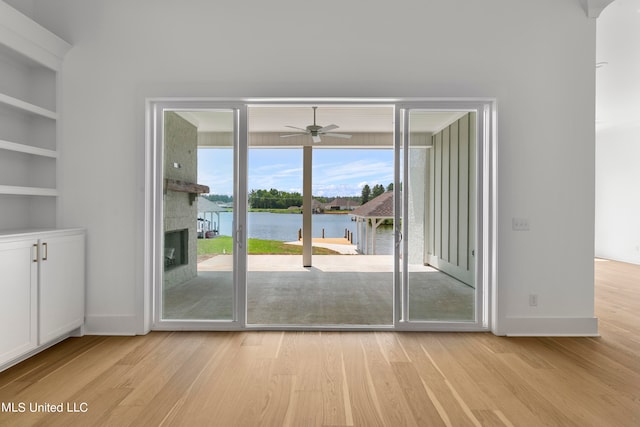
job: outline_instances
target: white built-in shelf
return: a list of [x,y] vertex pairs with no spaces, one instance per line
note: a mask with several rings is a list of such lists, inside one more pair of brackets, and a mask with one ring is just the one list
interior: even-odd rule
[[36,62],[48,68],[56,71],[60,70],[64,56],[71,47],[71,45],[4,2],[0,1],[0,43],[27,58]]
[[58,114],[52,111],[24,101],[7,95],[0,92],[0,103],[4,104],[22,111],[33,114],[48,118],[54,120],[58,120]]
[[0,99],[0,210],[9,214],[0,216],[0,229],[35,229],[54,226],[57,222],[57,199],[59,195],[56,180],[60,157],[57,150],[59,146],[58,133],[60,116],[57,107],[60,103],[59,95],[59,76],[65,55],[72,46],[4,1],[0,0]]
[[56,151],[32,146],[3,140],[0,140],[0,149],[29,154],[40,156],[53,158],[57,158],[58,154]]
[[0,185],[0,194],[9,195],[36,196],[51,196],[53,197],[58,196],[58,191],[54,188],[50,188],[30,187],[16,186]]

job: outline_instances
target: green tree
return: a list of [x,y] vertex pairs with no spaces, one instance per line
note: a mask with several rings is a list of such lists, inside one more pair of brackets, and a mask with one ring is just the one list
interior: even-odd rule
[[374,186],[372,192],[372,198],[375,198],[379,196],[385,192],[384,186],[380,184],[378,184]]
[[228,195],[211,194],[203,196],[207,199],[214,202],[218,202],[229,203],[233,201],[233,197]]
[[249,192],[248,197],[249,207],[257,209],[286,209],[291,206],[302,206],[302,195],[297,192],[290,193],[271,188],[273,189],[268,190],[260,189],[256,190],[254,189]]
[[361,197],[361,204],[363,204],[363,205],[369,201],[370,199],[371,194],[371,190],[368,184],[365,184],[362,190]]
[[392,182],[393,183],[389,183],[386,189],[387,192],[392,192],[394,189],[394,183]]

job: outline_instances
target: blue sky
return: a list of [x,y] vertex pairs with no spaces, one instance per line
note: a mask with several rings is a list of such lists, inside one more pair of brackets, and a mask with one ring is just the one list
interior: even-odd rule
[[[389,149],[313,149],[313,195],[330,197],[337,196],[360,196],[363,185],[367,184],[371,187],[377,184],[387,185],[393,181],[393,151]],[[249,171],[248,190],[257,189],[275,189],[291,192],[302,192],[302,149],[250,149],[248,159],[248,167]],[[217,149],[198,149],[198,183],[208,185],[212,194],[222,194],[231,195],[233,188],[232,165],[232,149]]]

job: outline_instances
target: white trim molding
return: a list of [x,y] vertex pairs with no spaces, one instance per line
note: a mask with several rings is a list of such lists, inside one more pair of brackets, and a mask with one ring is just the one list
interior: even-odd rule
[[586,13],[589,18],[597,19],[601,13],[608,5],[615,0],[581,0],[581,3]]
[[[496,99],[491,98],[254,98],[146,98],[146,133],[144,290],[137,304],[144,317],[137,319],[138,330],[143,334],[151,330],[255,330],[259,329],[296,330],[359,330],[363,329],[382,330],[495,331],[499,321],[492,306],[497,289],[497,167]],[[478,283],[474,322],[460,322],[409,321],[394,316],[394,327],[369,326],[361,328],[357,325],[245,325],[246,301],[246,248],[241,248],[246,228],[246,205],[237,201],[246,199],[246,156],[248,132],[247,127],[247,106],[272,104],[283,105],[380,105],[393,106],[397,113],[402,110],[475,112],[477,119],[477,198],[476,207],[478,217],[476,231],[476,276]],[[234,209],[237,213],[235,233],[236,237],[235,300],[233,319],[224,321],[176,320],[162,320],[160,298],[163,266],[158,257],[162,252],[162,155],[163,111],[173,111],[210,110],[213,109],[235,110],[235,128],[236,198]],[[136,330],[135,326],[127,328],[128,320],[117,318],[101,317],[87,320],[87,333],[96,330],[103,332],[109,330]],[[395,270],[396,286],[395,303],[400,303],[399,287],[400,267],[398,263]],[[396,174],[400,170],[398,152],[401,145],[399,139],[395,140],[396,157]],[[400,138],[400,124],[396,116],[395,138]],[[393,180],[399,185],[399,174]],[[401,212],[398,205],[395,212]]]
[[508,324],[506,336],[599,336],[598,329],[598,319],[594,317],[507,317],[505,322]]
[[0,0],[0,37],[5,45],[12,49],[22,53],[28,58],[56,71],[60,70],[64,56],[71,47],[71,45],[59,37],[10,6]]
[[125,336],[134,336],[139,328],[137,327],[139,320],[136,316],[129,316],[107,315],[105,316],[87,316],[85,319],[85,335]]

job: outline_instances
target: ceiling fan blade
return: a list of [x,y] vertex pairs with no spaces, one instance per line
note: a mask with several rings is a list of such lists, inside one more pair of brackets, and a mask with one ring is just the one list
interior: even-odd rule
[[307,132],[307,129],[302,128],[293,126],[286,125],[283,127],[286,127],[302,131],[303,132]]
[[280,135],[281,138],[293,137],[298,136],[303,136],[307,134],[303,133],[296,133],[294,134],[290,134]]
[[321,139],[319,135],[312,135],[312,138],[314,143],[318,143],[321,142]]
[[349,139],[353,136],[348,134],[329,133],[323,133],[324,136],[327,136],[341,138]]
[[318,132],[323,132],[321,133],[327,132],[338,128],[340,127],[334,124],[330,124],[332,125],[325,126],[318,130]]

